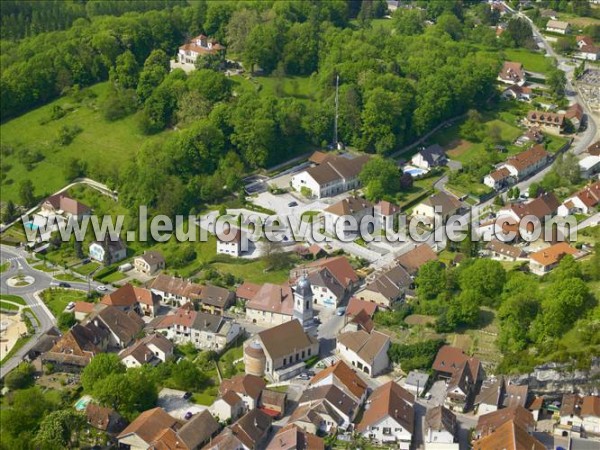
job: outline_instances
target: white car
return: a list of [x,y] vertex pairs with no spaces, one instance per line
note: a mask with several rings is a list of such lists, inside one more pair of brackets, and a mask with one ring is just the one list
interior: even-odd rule
[[66,309],[70,311],[71,310],[74,308],[75,304],[75,302],[69,302],[66,308]]
[[101,285],[96,288],[96,289],[101,292],[104,292],[108,290],[106,286],[102,285]]

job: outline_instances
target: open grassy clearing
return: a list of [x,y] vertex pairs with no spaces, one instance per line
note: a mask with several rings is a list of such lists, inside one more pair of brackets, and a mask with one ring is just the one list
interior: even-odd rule
[[507,61],[513,61],[523,63],[525,70],[543,74],[548,71],[552,63],[552,59],[539,52],[535,52],[524,49],[503,49]]
[[20,305],[26,305],[26,304],[25,300],[21,297],[16,295],[5,294],[1,294],[0,297],[1,300],[5,300],[9,301],[13,303],[16,303]]
[[[7,122],[0,126],[3,147],[13,147],[13,153],[2,158],[2,170],[6,177],[2,184],[1,200],[18,201],[19,182],[25,178],[33,181],[36,195],[42,196],[52,193],[64,186],[68,181],[65,177],[65,164],[69,158],[78,158],[88,162],[88,170],[92,173],[108,175],[118,170],[141,146],[146,141],[152,139],[161,139],[168,131],[151,137],[144,136],[137,129],[137,114],[110,123],[104,119],[99,109],[109,90],[109,83],[105,81],[87,89],[97,97],[85,99],[80,104],[70,97],[64,97]],[[64,125],[71,126],[79,126],[82,130],[69,145],[59,146],[56,141],[59,130]],[[25,167],[19,154],[22,149],[39,152],[45,157],[30,170]],[[64,117],[41,124],[50,119],[51,111],[56,105],[71,110]]]
[[268,270],[267,263],[262,259],[256,260],[245,260],[233,261],[230,263],[219,262],[212,265],[220,271],[230,273],[236,277],[240,277],[248,281],[256,283],[264,283],[268,282],[278,284],[282,283],[288,280],[289,274],[289,269],[272,270]]
[[82,291],[69,289],[51,288],[42,292],[41,297],[56,318],[65,310],[65,309],[69,302],[73,301],[74,302],[83,300],[86,296],[86,293]]
[[254,91],[258,91],[277,96],[288,96],[307,101],[312,100],[316,94],[316,81],[310,77],[284,76],[286,77],[268,76],[253,76],[235,75],[230,78],[237,84],[234,89],[241,92]]

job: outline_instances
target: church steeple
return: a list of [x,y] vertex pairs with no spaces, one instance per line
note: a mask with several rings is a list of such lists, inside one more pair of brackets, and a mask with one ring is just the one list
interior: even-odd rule
[[305,273],[298,280],[294,289],[294,309],[293,314],[294,318],[299,320],[305,328],[307,326],[312,322],[314,314],[313,309],[313,297],[312,286]]

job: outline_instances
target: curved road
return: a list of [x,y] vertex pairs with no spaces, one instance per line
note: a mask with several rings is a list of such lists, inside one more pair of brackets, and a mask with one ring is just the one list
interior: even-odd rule
[[[50,273],[37,270],[29,265],[26,258],[30,255],[22,249],[0,245],[0,261],[4,264],[7,260],[10,264],[9,268],[0,274],[0,293],[5,294],[18,295],[23,298],[38,320],[39,326],[34,336],[0,368],[0,378],[2,378],[20,362],[26,354],[46,331],[56,324],[56,319],[37,294],[41,291],[49,287],[54,279]],[[20,287],[9,287],[6,281],[17,274],[34,277],[34,281],[31,285]],[[88,282],[69,282],[70,288],[84,291],[88,291]],[[90,280],[90,289],[95,289],[101,284]]]

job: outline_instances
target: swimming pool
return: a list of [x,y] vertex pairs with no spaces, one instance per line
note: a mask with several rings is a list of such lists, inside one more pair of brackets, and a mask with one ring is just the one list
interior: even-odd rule
[[23,224],[25,227],[31,230],[37,230],[39,227],[35,223],[31,222],[27,222]]
[[417,177],[425,175],[428,171],[425,169],[423,169],[411,166],[407,166],[403,168],[403,173],[407,173],[411,175],[413,177]]
[[92,399],[92,397],[88,395],[85,395],[79,399],[75,404],[74,408],[78,411],[82,411],[86,409],[87,405]]

